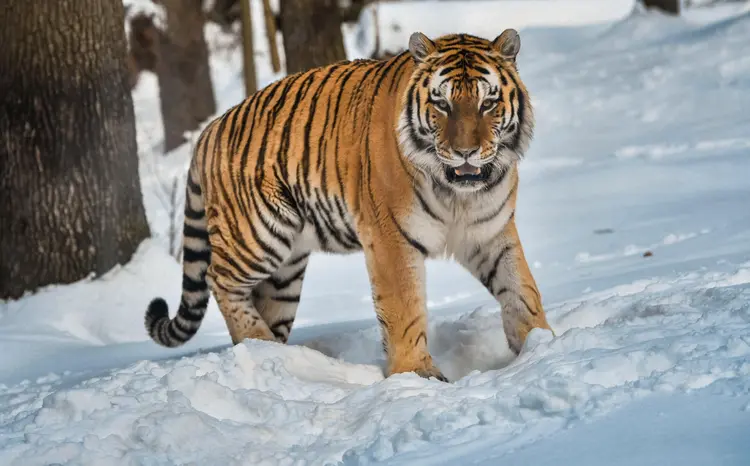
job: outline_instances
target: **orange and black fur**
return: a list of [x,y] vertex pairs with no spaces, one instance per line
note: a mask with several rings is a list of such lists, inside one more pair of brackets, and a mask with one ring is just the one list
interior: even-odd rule
[[386,61],[362,60],[338,63],[285,77],[261,90],[213,121],[199,137],[187,180],[184,232],[184,270],[182,298],[176,317],[170,320],[164,299],[153,299],[144,321],[153,340],[169,348],[183,344],[197,332],[207,307],[210,288],[226,321],[233,343],[249,338],[287,342],[295,318],[309,255],[314,251],[345,253],[363,250],[388,359],[387,375],[411,371],[445,380],[428,351],[425,300],[425,257],[451,256],[478,278],[501,304],[504,329],[511,349],[518,354],[531,328],[549,328],[537,286],[527,264],[514,220],[518,181],[517,165],[531,140],[533,125],[532,107],[515,63],[521,40],[512,28],[491,41],[464,34],[442,36],[434,41],[417,32],[411,36],[408,50]]

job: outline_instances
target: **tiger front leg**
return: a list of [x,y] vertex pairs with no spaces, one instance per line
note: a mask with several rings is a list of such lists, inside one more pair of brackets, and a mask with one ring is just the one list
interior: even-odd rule
[[427,317],[425,303],[425,256],[404,237],[404,233],[393,223],[386,226],[380,226],[374,235],[371,231],[362,235],[367,268],[370,278],[375,309],[380,326],[388,362],[386,377],[397,373],[414,372],[424,378],[434,377],[439,380],[447,382],[446,378],[434,364],[427,345]]
[[504,331],[510,348],[515,354],[519,354],[529,332],[534,328],[539,328],[552,330],[548,322],[543,308],[541,295],[526,260],[514,220],[512,217],[499,236],[487,245],[476,245],[468,251],[465,257],[460,259],[463,264],[487,289],[501,305]]

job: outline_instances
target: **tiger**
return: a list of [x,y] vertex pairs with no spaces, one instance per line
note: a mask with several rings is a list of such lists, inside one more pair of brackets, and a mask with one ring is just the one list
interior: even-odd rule
[[540,293],[525,257],[514,219],[519,180],[518,167],[533,137],[534,119],[529,94],[519,74],[516,59],[520,49],[520,36],[515,29],[506,29],[492,41],[469,34],[448,34],[432,39],[417,31],[410,36],[407,49],[389,59],[346,60],[286,76],[264,87],[210,122],[198,136],[187,173],[184,215],[182,296],[176,316],[170,320],[167,302],[158,296],[151,301],[145,315],[146,331],[157,344],[176,348],[197,334],[212,291],[234,345],[251,338],[287,344],[296,314],[311,253],[347,254],[362,251],[386,358],[384,377],[409,372],[448,383],[428,351],[425,260],[431,258],[453,259],[469,271],[500,304],[502,321],[509,348],[518,355],[531,328],[549,329]]

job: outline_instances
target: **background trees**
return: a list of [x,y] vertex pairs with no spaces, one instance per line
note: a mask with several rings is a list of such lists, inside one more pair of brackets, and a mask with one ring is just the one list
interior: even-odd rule
[[341,27],[339,8],[336,0],[281,0],[280,7],[280,20],[284,41],[284,51],[286,59],[286,71],[290,74],[342,60],[346,58]]
[[185,142],[184,133],[198,128],[203,121],[216,112],[216,105],[210,73],[208,49],[204,37],[204,25],[203,0],[160,0],[166,12],[166,29],[159,36],[160,40],[156,68],[159,80],[161,109],[164,126],[164,151],[168,152]]
[[[145,16],[129,18],[130,50],[126,46],[123,27],[123,0],[78,0],[74,2],[33,2],[9,0],[0,11],[2,23],[0,57],[0,250],[0,298],[13,297],[46,284],[76,281],[92,272],[100,274],[129,259],[139,242],[149,234],[142,204],[130,90],[136,83],[139,70],[150,70],[158,75],[165,153],[185,143],[184,132],[194,130],[217,112],[204,29],[207,20],[231,27],[239,24],[244,10],[244,30],[250,33],[253,23],[246,0],[138,0],[155,6],[164,13],[157,23]],[[351,0],[344,7],[335,0],[279,0],[280,9],[273,11],[269,0],[262,0],[263,17],[254,17],[256,27],[265,27],[273,70],[293,73],[346,58],[340,21],[355,21],[361,9],[370,0]],[[253,40],[245,40],[245,71],[248,95],[256,89]],[[679,13],[680,0],[643,0],[643,4]],[[283,37],[283,58],[275,41],[278,29]]]
[[7,0],[0,10],[0,70],[0,250],[0,298],[16,298],[43,285],[79,280],[92,272],[102,274],[117,264],[128,261],[138,245],[149,234],[140,189],[133,109],[129,87],[121,0],[77,0],[73,2],[41,2],[22,0]]
[[246,95],[250,95],[257,90],[257,86],[255,73],[254,48],[253,37],[252,18],[250,5],[246,0],[241,2],[241,21],[242,41],[244,50],[243,55],[243,67]]

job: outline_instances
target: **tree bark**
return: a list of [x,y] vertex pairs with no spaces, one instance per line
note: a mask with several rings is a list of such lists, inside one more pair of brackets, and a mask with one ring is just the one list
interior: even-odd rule
[[250,0],[240,0],[241,8],[241,21],[243,44],[244,76],[246,96],[249,96],[256,92],[257,88],[254,61],[254,48],[253,39],[252,18],[250,4]]
[[343,60],[346,56],[341,28],[340,14],[336,0],[280,0],[280,10],[281,28],[284,41],[284,47],[287,73],[290,74]]
[[264,12],[265,28],[269,49],[270,59],[273,72],[277,74],[280,70],[280,59],[278,51],[278,47],[276,37],[277,30],[276,25],[276,20],[270,4],[270,0],[263,0],[263,8]]
[[159,82],[161,107],[165,136],[164,151],[169,152],[185,142],[184,133],[198,128],[203,121],[216,112],[216,105],[210,73],[208,48],[204,36],[204,16],[202,10],[202,0],[160,0],[166,11],[167,21],[167,28],[161,37],[156,68]]
[[644,0],[644,5],[647,7],[652,7],[660,9],[668,13],[674,14],[676,15],[680,13],[680,0]]
[[241,14],[241,6],[238,0],[214,0],[212,8],[206,13],[207,17],[207,20],[212,21],[218,24],[224,29],[229,30],[234,22],[240,20]]
[[68,283],[84,278],[92,272],[100,276],[116,265],[129,261],[140,242],[149,235],[140,187],[133,106],[129,91],[122,0],[37,1],[6,0],[0,13],[0,143],[0,299],[13,299],[46,285]]

